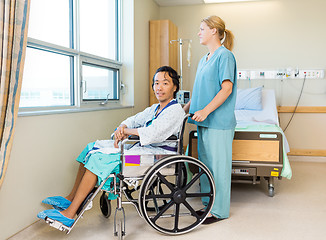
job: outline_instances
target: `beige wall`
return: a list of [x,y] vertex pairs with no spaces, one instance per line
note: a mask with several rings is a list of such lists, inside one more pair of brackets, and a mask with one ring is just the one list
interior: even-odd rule
[[[197,65],[200,59],[207,51],[205,47],[200,45],[197,36],[201,20],[205,17],[211,15],[217,15],[225,20],[227,28],[233,31],[235,38],[235,44],[234,53],[237,60],[238,69],[253,69],[274,70],[285,69],[289,67],[305,69],[326,69],[326,30],[325,26],[326,18],[326,1],[320,0],[303,1],[289,0],[268,0],[262,1],[231,3],[168,7],[160,7],[160,19],[171,19],[177,26],[179,30],[179,37],[192,39],[192,65],[189,69],[184,61],[184,88],[191,90],[193,85]],[[291,149],[321,149],[326,150],[326,127],[325,123],[326,114],[296,114],[286,133]],[[252,81],[251,86],[264,85],[268,88],[272,88],[276,90],[278,104],[285,106],[294,106],[298,98],[302,84],[302,80],[268,80],[263,82],[259,81]],[[300,102],[300,106],[326,106],[326,79],[320,80],[306,80],[303,96]],[[280,114],[281,124],[284,128],[291,115],[288,114]],[[239,82],[239,86],[250,86],[245,82]],[[184,52],[184,59],[186,55],[186,46]]]
[[[213,14],[221,16],[236,36],[235,52],[239,69],[263,68],[270,69],[291,67],[325,69],[326,48],[323,46],[326,41],[325,14],[326,3],[322,0],[301,1],[285,0],[239,3],[202,5],[175,7],[159,7],[150,0],[124,0],[125,4],[134,5],[134,11],[129,11],[125,17],[133,15],[134,23],[124,28],[123,51],[124,60],[123,73],[123,82],[127,83],[127,93],[123,102],[134,103],[134,107],[117,110],[25,117],[19,117],[17,121],[14,143],[6,176],[0,192],[0,239],[5,239],[35,221],[37,212],[45,208],[39,203],[45,197],[56,194],[67,194],[72,185],[78,165],[74,160],[87,143],[97,139],[107,138],[108,134],[126,117],[140,111],[148,105],[148,20],[153,19],[170,19],[178,26],[180,38],[192,38],[192,68],[184,67],[184,89],[192,89],[197,64],[202,55],[206,53],[206,49],[198,43],[197,34],[200,21],[203,17]],[[325,149],[326,114],[297,114],[286,134],[292,148]],[[311,81],[306,85],[309,92],[304,94],[303,103],[307,105],[326,105],[325,79],[321,81]],[[278,91],[281,87],[285,93],[280,95],[278,100],[282,105],[293,104],[300,89],[300,82],[289,82],[284,86],[274,82],[269,84]],[[290,115],[281,114],[281,125],[285,124]]]
[[[127,93],[124,97],[123,102],[128,104],[133,103],[135,107],[113,110],[88,112],[24,117],[18,117],[11,157],[3,184],[0,190],[0,239],[5,239],[36,221],[36,214],[45,208],[41,204],[41,200],[48,196],[59,194],[63,195],[68,194],[74,180],[78,165],[75,159],[87,143],[99,139],[105,139],[123,119],[143,109],[148,106],[148,82],[149,62],[148,57],[149,27],[148,20],[157,18],[159,14],[159,7],[150,0],[135,1],[131,0],[123,0],[129,7],[123,18],[129,23],[124,25],[123,53],[122,51],[124,64],[123,69],[122,81],[127,84]],[[131,10],[134,3],[135,11]]]

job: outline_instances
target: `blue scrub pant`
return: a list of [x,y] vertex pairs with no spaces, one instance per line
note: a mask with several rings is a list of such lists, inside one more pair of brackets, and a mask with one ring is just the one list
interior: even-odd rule
[[[234,135],[234,129],[228,130],[220,130],[203,127],[198,126],[197,130],[198,134],[198,156],[200,161],[208,167],[212,174],[215,182],[216,194],[215,199],[211,213],[218,218],[228,218],[230,210],[231,184],[232,158],[232,143]],[[200,184],[201,188],[201,192],[209,192],[209,183],[207,178],[201,178]],[[208,202],[207,196],[201,200],[206,207]]]

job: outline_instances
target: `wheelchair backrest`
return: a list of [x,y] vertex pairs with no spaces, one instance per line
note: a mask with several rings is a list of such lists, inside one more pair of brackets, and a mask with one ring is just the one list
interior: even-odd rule
[[180,128],[179,134],[178,137],[179,141],[178,142],[178,148],[177,152],[181,155],[184,153],[183,144],[183,139],[186,123],[188,119],[188,117],[190,117],[194,114],[186,114],[184,117],[182,124]]

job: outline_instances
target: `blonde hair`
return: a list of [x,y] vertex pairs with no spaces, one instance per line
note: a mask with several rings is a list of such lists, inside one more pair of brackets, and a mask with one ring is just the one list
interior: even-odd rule
[[[220,17],[216,16],[210,16],[208,17],[203,19],[202,22],[205,22],[210,29],[211,29],[215,28],[217,31],[220,37],[220,41],[221,40],[225,37],[225,39],[223,43],[224,46],[231,51],[232,51],[234,43],[234,37],[233,33],[229,30],[225,28],[225,23]],[[226,33],[226,37],[225,35]]]

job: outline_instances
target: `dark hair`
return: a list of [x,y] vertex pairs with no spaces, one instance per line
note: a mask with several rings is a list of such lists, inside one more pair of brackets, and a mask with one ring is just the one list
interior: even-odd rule
[[176,91],[174,93],[174,98],[176,98],[176,94],[179,90],[180,86],[179,87],[180,83],[179,79],[180,77],[177,73],[172,67],[168,66],[162,66],[156,70],[156,72],[153,77],[152,85],[152,89],[153,89],[155,80],[155,75],[159,72],[165,72],[169,74],[169,75],[172,79],[173,83],[176,87]]

